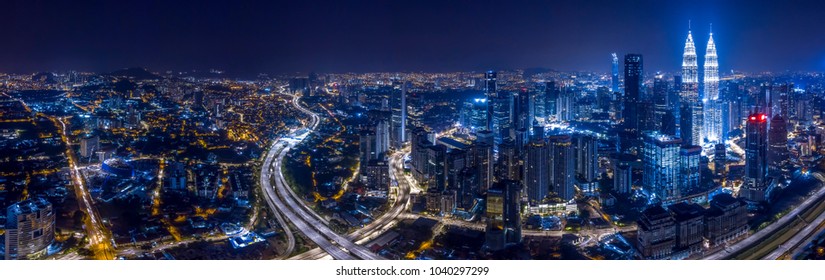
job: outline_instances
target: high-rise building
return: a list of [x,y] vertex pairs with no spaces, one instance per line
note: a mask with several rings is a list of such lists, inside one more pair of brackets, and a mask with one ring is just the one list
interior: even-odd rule
[[428,149],[427,174],[429,179],[428,184],[428,191],[440,193],[446,190],[447,184],[446,146],[440,144],[429,146]]
[[[670,111],[669,102],[669,96],[670,92],[668,82],[664,78],[664,74],[657,73],[655,77],[654,76],[653,91],[654,117],[653,120],[655,129],[663,133],[667,134],[669,133],[662,131],[665,126],[663,123],[664,115]],[[674,133],[669,135],[675,135]]]
[[389,176],[389,166],[386,160],[372,160],[367,163],[366,172],[366,183],[369,188],[375,190],[380,191],[386,193],[389,189],[390,184],[391,180]]
[[704,96],[703,100],[704,114],[704,138],[713,143],[722,142],[722,126],[721,101],[719,97],[719,82],[718,59],[716,50],[716,46],[713,39],[713,33],[711,29],[706,51],[704,65]]
[[622,149],[626,151],[634,147],[638,148],[639,144],[640,122],[639,110],[640,111],[642,84],[644,80],[643,73],[643,62],[641,54],[627,54],[625,57],[624,73],[625,79],[624,85],[623,108],[622,114],[623,122],[623,132],[620,141]]
[[768,142],[767,129],[768,119],[767,115],[760,113],[754,113],[749,116],[747,121],[745,145],[745,175],[743,187],[740,191],[740,197],[753,202],[760,202],[765,201],[765,196],[768,185],[768,167],[767,154]]
[[515,180],[517,181],[521,179],[521,166],[518,152],[517,151],[515,141],[509,140],[499,145],[497,169],[498,169],[496,178],[511,180]]
[[550,164],[549,181],[551,185],[551,189],[564,201],[568,201],[574,198],[575,194],[574,184],[575,162],[575,155],[573,149],[572,140],[569,135],[556,135],[548,138]]
[[86,136],[80,139],[80,153],[81,157],[89,157],[94,155],[100,148],[99,140],[99,136],[96,135],[92,136]]
[[498,145],[502,143],[504,139],[511,138],[511,131],[513,127],[513,115],[512,117],[513,107],[512,96],[509,92],[503,91],[498,92],[496,97],[491,100],[493,109],[492,124],[494,136],[495,144]]
[[[486,99],[490,102],[494,102],[497,97],[497,72],[490,70],[485,73],[485,77],[484,90]],[[488,104],[487,113],[487,122],[486,129],[489,130],[495,131],[493,128],[493,107]]]
[[633,156],[628,154],[619,154],[616,156],[611,158],[611,163],[613,174],[613,187],[615,192],[621,194],[627,194],[631,192],[632,186],[633,163],[635,160]]
[[478,192],[485,193],[491,186],[494,180],[494,166],[493,137],[492,131],[482,131],[477,134],[477,138],[473,148],[475,157],[474,162],[477,169],[479,186],[478,187]]
[[781,170],[789,158],[787,145],[788,141],[787,136],[787,124],[785,120],[781,115],[777,114],[770,121],[770,126],[768,134],[768,140],[769,148],[768,152],[769,174],[774,177],[781,174]]
[[529,203],[532,205],[537,205],[548,195],[550,184],[549,177],[550,165],[549,151],[548,147],[544,141],[533,141],[526,147],[526,155],[525,178],[524,182]]
[[595,137],[587,135],[577,135],[575,141],[576,139],[576,177],[586,182],[595,182],[599,176],[598,171],[598,141]]
[[548,121],[557,114],[557,106],[558,100],[560,93],[559,89],[556,87],[556,83],[552,81],[545,83],[544,94],[544,109],[545,109],[543,117]]
[[685,195],[689,193],[694,189],[700,188],[701,176],[700,162],[702,149],[701,146],[691,145],[687,145],[680,148],[679,157],[679,190],[682,195]]
[[522,88],[519,92],[513,94],[513,107],[512,114],[514,118],[514,123],[513,127],[517,130],[522,129],[529,129],[530,125],[532,125],[532,119],[530,116],[530,94],[526,88]]
[[391,146],[395,149],[400,149],[406,141],[406,123],[407,115],[406,96],[410,86],[410,82],[407,81],[403,82],[401,91],[395,90],[392,92],[391,109],[392,113],[391,120]]
[[388,123],[384,120],[380,120],[376,125],[375,132],[375,149],[374,153],[376,159],[383,159],[386,155],[389,150],[390,144],[390,128]]
[[619,83],[618,62],[618,58],[616,53],[612,53],[612,69],[611,67],[612,73],[612,78],[611,89],[612,93],[616,93],[619,92]]
[[361,164],[360,169],[362,175],[366,175],[366,163],[372,160],[377,158],[375,152],[376,136],[373,130],[364,130],[359,133],[359,140],[360,160]]
[[701,131],[703,118],[702,111],[702,104],[699,99],[698,74],[697,56],[694,42],[690,31],[689,31],[684,50],[682,66],[682,79],[681,81],[682,87],[680,99],[680,117],[683,121],[680,137],[682,138],[685,144],[696,145],[701,145],[702,139]]
[[655,132],[650,132],[645,135],[644,146],[642,157],[644,171],[643,182],[644,187],[662,201],[672,201],[681,197],[681,193],[678,185],[679,173],[679,150],[682,143],[681,139]]
[[48,246],[54,242],[55,220],[52,204],[43,198],[35,198],[37,199],[26,200],[13,204],[7,208],[5,230],[5,260],[26,259],[44,253]]
[[487,250],[496,251],[503,249],[508,244],[521,243],[521,229],[520,208],[519,204],[521,187],[519,181],[508,180],[504,180],[495,184],[487,193],[487,216],[486,239],[485,246]]
[[717,176],[722,176],[727,173],[726,165],[727,161],[727,153],[725,144],[719,143],[714,146],[714,170]]

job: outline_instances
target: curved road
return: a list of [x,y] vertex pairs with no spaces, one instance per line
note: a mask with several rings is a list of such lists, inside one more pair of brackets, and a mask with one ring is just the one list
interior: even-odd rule
[[[404,181],[398,180],[397,174],[403,174],[403,158],[406,152],[397,152],[391,156],[389,161],[391,166],[389,174],[392,181],[398,182],[396,198],[391,209],[376,220],[362,228],[355,231],[347,236],[351,240],[356,240],[355,243],[363,245],[376,238],[394,226],[403,211],[409,208],[411,183],[405,180]],[[322,259],[328,256],[321,249],[314,249],[291,258],[303,260],[310,259]]]
[[[293,132],[287,139],[280,139],[273,144],[266,156],[261,173],[261,182],[265,194],[274,206],[273,210],[281,213],[296,226],[295,227],[335,259],[354,259],[353,255],[361,259],[373,260],[382,258],[363,247],[354,243],[349,239],[334,232],[327,226],[324,220],[319,218],[316,213],[310,210],[304,205],[300,205],[300,199],[295,197],[283,176],[281,165],[284,158],[288,153],[292,146],[302,141],[309,132],[299,135]],[[298,109],[310,115],[312,120],[308,130],[313,131],[320,122],[320,118],[314,113],[301,106],[298,101],[299,96],[293,96],[293,105]],[[272,178],[275,182],[274,189],[271,183]],[[282,149],[278,150],[278,145],[283,145]]]
[[[291,255],[295,247],[295,238],[288,224],[281,213],[275,210],[276,208],[276,203],[268,193],[268,191],[271,191],[271,187],[264,187],[269,185],[269,176],[263,176],[263,172],[271,165],[272,158],[268,154],[261,169],[262,176],[260,178],[260,185],[262,193],[268,195],[264,195],[264,199],[272,211],[273,214],[284,231],[287,236],[287,249],[281,254],[282,258]],[[277,144],[281,142],[279,138],[270,147],[271,151],[277,149]]]

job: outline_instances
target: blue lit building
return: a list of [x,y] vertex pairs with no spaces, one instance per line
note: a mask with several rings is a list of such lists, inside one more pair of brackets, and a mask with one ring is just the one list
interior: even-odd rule
[[673,136],[664,134],[657,132],[650,132],[645,135],[642,155],[643,165],[643,187],[661,201],[669,201],[680,198],[681,194],[678,186],[679,166],[680,166],[679,157],[680,148],[682,140]]

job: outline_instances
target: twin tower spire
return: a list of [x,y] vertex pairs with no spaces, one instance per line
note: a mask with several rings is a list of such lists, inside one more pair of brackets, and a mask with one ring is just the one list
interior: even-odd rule
[[689,120],[681,132],[681,137],[693,145],[701,145],[704,140],[714,143],[718,142],[722,139],[721,116],[721,106],[718,101],[719,95],[719,85],[718,58],[711,25],[710,33],[704,58],[703,93],[700,100],[699,89],[699,75],[696,50],[689,22],[689,30],[685,45],[682,66],[682,77],[681,102],[685,109],[680,111],[691,115],[687,116],[681,115],[682,119]]

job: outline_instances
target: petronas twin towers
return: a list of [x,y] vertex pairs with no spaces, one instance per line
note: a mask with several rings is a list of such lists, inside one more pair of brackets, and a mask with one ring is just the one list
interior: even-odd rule
[[704,60],[703,86],[704,90],[701,100],[699,93],[699,78],[696,49],[691,31],[689,31],[684,50],[682,66],[682,86],[680,96],[681,136],[686,144],[695,145],[701,145],[704,139],[713,143],[722,141],[722,109],[719,97],[719,83],[718,60],[713,34],[711,29]]

